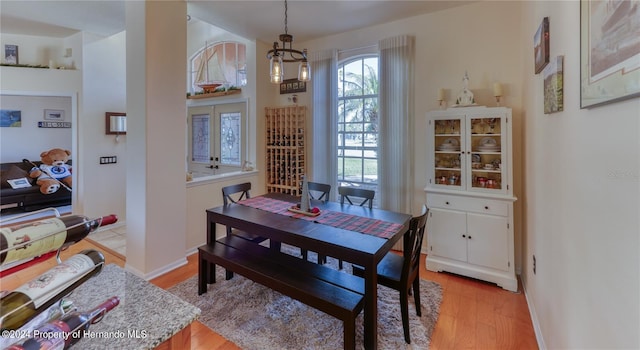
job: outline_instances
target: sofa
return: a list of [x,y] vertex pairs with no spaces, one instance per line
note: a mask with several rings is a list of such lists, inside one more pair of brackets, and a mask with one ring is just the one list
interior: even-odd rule
[[[17,162],[13,163],[0,163],[0,210],[5,211],[11,209],[20,209],[26,212],[51,207],[70,205],[72,200],[72,195],[70,191],[62,187],[53,194],[42,194],[39,187],[36,183],[36,179],[29,178],[28,172],[34,166],[29,163],[25,162]],[[30,187],[20,188],[13,189],[7,180],[19,179],[20,178],[26,178],[31,185]],[[35,164],[39,166],[42,163],[38,161]],[[71,165],[71,160],[67,164]]]

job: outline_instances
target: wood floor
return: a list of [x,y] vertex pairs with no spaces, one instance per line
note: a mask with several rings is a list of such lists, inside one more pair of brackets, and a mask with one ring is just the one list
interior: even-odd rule
[[[538,349],[537,344],[524,294],[506,291],[492,284],[445,273],[435,273],[427,271],[424,266],[424,258],[422,262],[421,278],[432,280],[441,284],[443,288],[443,298],[439,318],[432,336],[431,349]],[[193,350],[215,350],[240,349],[235,345],[197,321],[192,326],[191,332],[192,336],[191,345]],[[188,264],[152,280],[151,283],[166,289],[189,278],[197,273],[197,255],[188,256]],[[42,273],[55,263],[54,259],[45,262],[0,279],[0,290],[12,290]],[[125,262],[121,256],[112,253],[102,247],[97,247],[87,240],[83,240],[62,253],[63,259],[84,249],[96,248],[104,253],[107,264],[114,263],[123,267]],[[402,338],[402,330],[398,329],[398,336]]]

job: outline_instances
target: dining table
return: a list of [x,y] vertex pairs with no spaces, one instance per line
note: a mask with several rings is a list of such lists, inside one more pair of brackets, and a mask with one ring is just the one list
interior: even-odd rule
[[282,243],[286,244],[361,266],[364,270],[365,297],[364,316],[364,345],[366,349],[377,349],[378,320],[377,287],[377,265],[401,238],[408,229],[411,216],[408,214],[329,201],[325,202],[311,200],[311,207],[316,207],[320,210],[317,216],[301,214],[288,209],[300,202],[300,197],[274,192],[206,210],[207,216],[207,245],[215,244],[216,239],[226,235],[226,230],[221,229],[219,237],[216,228],[218,224],[257,234],[270,240],[271,248],[279,250]]

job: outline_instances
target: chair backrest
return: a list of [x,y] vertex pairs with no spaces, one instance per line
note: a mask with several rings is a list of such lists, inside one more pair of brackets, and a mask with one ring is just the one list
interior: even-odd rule
[[[222,188],[222,190],[224,205],[228,205],[230,202],[235,203],[243,199],[250,198],[249,190],[251,189],[251,182],[227,186]],[[231,196],[240,193],[236,200]]]
[[351,187],[341,186],[338,189],[340,197],[340,203],[344,204],[346,198],[348,203],[352,205],[355,203],[350,199],[357,197],[365,199],[357,205],[361,206],[365,206],[367,203],[370,210],[373,206],[373,200],[375,195],[375,191],[364,189]]
[[413,281],[412,275],[419,273],[420,261],[422,244],[424,236],[429,209],[424,205],[423,205],[421,214],[417,217],[413,217],[410,222],[410,229],[405,233],[404,240],[404,249],[403,253],[404,257],[402,276],[410,281]]
[[325,202],[329,200],[330,191],[332,186],[328,184],[319,183],[315,182],[308,182],[308,186],[309,194],[312,199],[319,200]]

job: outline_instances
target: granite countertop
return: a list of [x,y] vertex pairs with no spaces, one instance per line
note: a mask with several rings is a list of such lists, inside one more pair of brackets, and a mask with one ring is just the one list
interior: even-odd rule
[[94,308],[112,296],[119,296],[120,304],[104,316],[100,322],[90,326],[88,336],[73,346],[74,349],[92,350],[123,349],[131,350],[138,349],[153,349],[180,331],[199,317],[201,310],[170,293],[113,264],[105,265],[100,273],[83,284],[67,297],[81,312],[88,311]]

